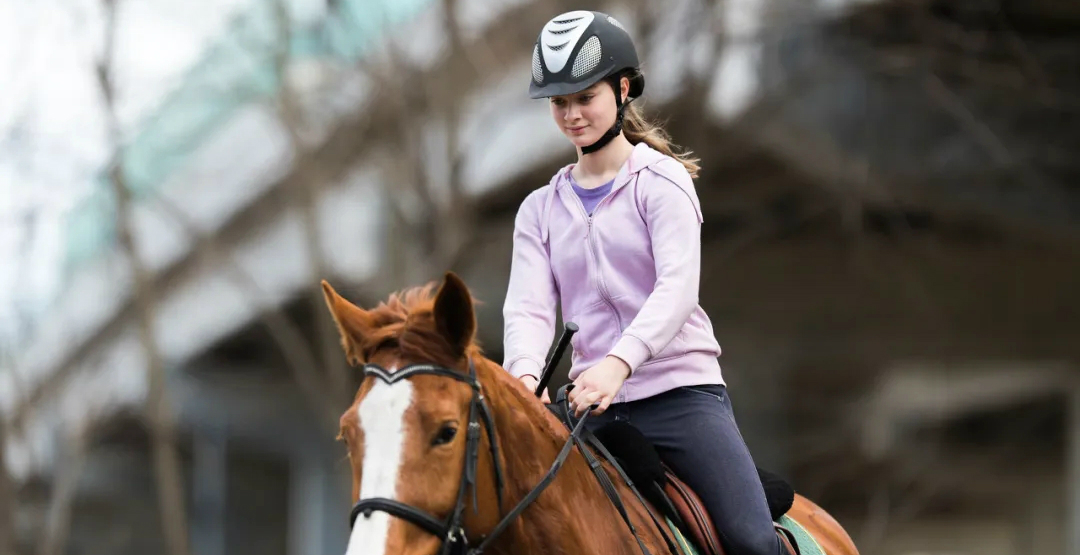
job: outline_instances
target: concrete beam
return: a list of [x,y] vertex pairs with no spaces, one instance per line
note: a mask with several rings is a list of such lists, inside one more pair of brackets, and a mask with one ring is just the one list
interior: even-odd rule
[[1068,363],[1022,363],[1009,364],[995,363],[954,365],[929,362],[895,364],[879,376],[877,388],[870,393],[858,418],[861,423],[863,448],[870,458],[880,458],[892,449],[900,430],[914,426],[932,426],[969,413],[1014,405],[1031,399],[1068,392],[1075,380]]
[[338,430],[324,427],[321,420],[315,417],[295,384],[289,379],[260,381],[248,378],[232,380],[225,377],[211,375],[198,378],[189,376],[176,380],[171,388],[179,414],[180,423],[194,435],[225,433],[231,444],[247,445],[260,451],[289,459],[297,452],[308,451],[322,453],[337,452],[338,446],[334,439]]
[[[773,85],[743,117],[746,137],[767,146],[847,197],[856,201],[881,196],[891,201],[930,204],[959,213],[978,214],[1052,234],[1076,236],[1080,209],[1080,195],[1069,185],[1074,169],[1051,153],[1075,150],[1080,137],[1066,122],[1073,111],[1075,90],[1056,90],[1017,68],[1033,64],[1049,75],[1069,70],[1080,58],[1062,55],[1058,39],[1029,25],[1020,31],[1009,18],[1041,15],[1048,26],[1061,24],[1054,12],[1063,17],[1077,9],[1047,1],[1039,9],[1008,1],[1005,6],[968,6],[945,2],[937,12],[926,2],[885,2],[851,11],[842,18],[812,26],[788,25],[781,39],[765,45],[760,79]],[[935,20],[943,27],[962,28],[983,38],[979,50],[960,53],[924,48],[927,22]],[[993,70],[980,64],[985,53],[1008,50],[1014,40],[1025,41],[1024,56],[996,63]],[[965,19],[968,9],[977,15]]]

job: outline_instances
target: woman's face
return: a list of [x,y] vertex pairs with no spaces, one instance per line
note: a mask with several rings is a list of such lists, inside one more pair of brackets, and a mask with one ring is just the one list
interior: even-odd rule
[[[605,81],[600,81],[589,88],[574,94],[551,97],[550,102],[551,112],[558,127],[577,148],[587,146],[595,142],[615,124],[617,112],[613,88]],[[629,88],[629,80],[624,77],[621,82],[624,101]]]

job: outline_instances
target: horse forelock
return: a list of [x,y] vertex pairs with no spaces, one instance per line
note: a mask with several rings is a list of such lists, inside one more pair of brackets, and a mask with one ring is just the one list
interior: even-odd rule
[[[393,349],[402,361],[421,361],[448,367],[456,367],[461,360],[454,347],[437,329],[434,318],[434,306],[437,284],[430,283],[423,286],[414,287],[393,293],[384,301],[369,311],[373,327],[363,336],[360,346],[366,359],[370,359],[375,353],[383,349]],[[474,340],[466,349],[466,357],[477,358],[482,356],[482,350]]]

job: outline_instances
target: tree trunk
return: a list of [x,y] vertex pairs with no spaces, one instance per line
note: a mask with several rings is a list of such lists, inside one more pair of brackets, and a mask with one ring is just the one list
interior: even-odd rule
[[16,540],[15,536],[16,532],[14,515],[17,502],[16,491],[8,473],[6,463],[6,445],[7,440],[6,429],[6,423],[0,418],[0,555],[15,555]]
[[134,287],[134,304],[136,309],[138,334],[144,350],[148,385],[145,414],[151,438],[151,449],[158,494],[161,523],[168,554],[173,555],[185,555],[189,553],[183,481],[172,411],[168,401],[164,363],[155,333],[155,309],[156,299],[152,278],[138,255],[133,234],[134,221],[132,200],[124,171],[120,132],[115,107],[115,92],[111,74],[116,18],[116,0],[103,0],[106,18],[106,42],[102,57],[97,66],[98,83],[105,103],[108,131],[114,150],[109,182],[116,201],[117,234],[120,245],[128,260]]

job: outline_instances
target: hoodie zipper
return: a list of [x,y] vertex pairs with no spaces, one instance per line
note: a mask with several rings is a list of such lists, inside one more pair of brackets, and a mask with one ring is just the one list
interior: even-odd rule
[[[577,194],[573,194],[575,201],[587,223],[587,238],[596,271],[597,278],[597,288],[602,300],[606,303],[613,313],[619,329],[620,335],[623,329],[621,318],[618,312],[610,298],[610,293],[603,278],[595,239],[592,229],[593,218],[585,210],[583,204]],[[611,195],[614,189],[594,206],[594,213]]]
[[[623,327],[620,316],[610,297],[610,293],[603,278],[599,260],[598,250],[594,235],[592,231],[592,215],[586,214],[583,204],[578,196],[573,194],[582,213],[586,218],[588,231],[587,236],[596,271],[597,279],[597,287],[601,297],[611,310],[615,317],[619,330],[618,334],[622,335]],[[613,402],[625,402],[627,391],[625,384],[619,390]],[[598,202],[593,211],[594,214],[604,204],[614,191],[614,187],[611,192]]]

